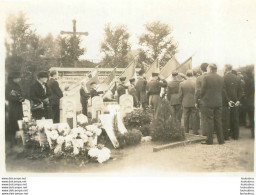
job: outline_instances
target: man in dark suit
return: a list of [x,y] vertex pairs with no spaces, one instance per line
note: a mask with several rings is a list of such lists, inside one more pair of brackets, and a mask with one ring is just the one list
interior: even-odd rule
[[204,78],[206,74],[207,76],[207,71],[208,63],[202,63],[201,66],[202,75],[198,76],[196,80],[195,95],[195,97],[196,107],[199,108],[201,113],[200,122],[202,133],[203,136],[207,136],[207,126],[205,124],[205,118],[204,120],[205,114],[203,112],[202,108],[202,104],[200,95],[201,93],[201,89],[203,78]]
[[47,119],[51,118],[51,109],[49,100],[50,94],[50,92],[46,84],[48,79],[48,73],[46,72],[39,72],[37,75],[37,79],[35,83],[31,86],[30,94],[30,98],[32,102],[32,116],[36,119],[49,118]]
[[82,106],[82,114],[85,114],[83,115],[88,116],[88,110],[87,105],[88,107],[88,101],[90,97],[90,93],[89,93],[86,85],[87,83],[86,81],[82,81],[81,83],[80,94],[80,102]]
[[217,74],[217,66],[214,64],[209,64],[207,68],[208,72],[203,79],[200,94],[202,106],[202,113],[205,114],[205,123],[207,127],[208,131],[207,132],[207,138],[206,142],[202,142],[202,144],[206,144],[210,145],[213,144],[213,131],[215,130],[219,144],[224,144],[224,141],[222,127],[222,122],[221,118],[222,112],[222,96],[223,92],[225,95],[225,88],[223,78]]
[[92,82],[90,85],[91,90],[90,88],[90,94],[91,98],[95,97],[96,96],[100,96],[98,95],[103,94],[103,91],[98,91],[96,90],[97,86],[96,82]]
[[196,111],[195,104],[195,98],[194,100],[195,92],[195,80],[191,77],[193,77],[193,73],[192,70],[188,70],[186,74],[187,78],[187,80],[186,80],[181,83],[180,82],[179,91],[179,95],[180,99],[182,102],[183,110],[184,122],[185,132],[188,133],[189,133],[189,119],[191,116],[192,120],[192,129],[194,134],[198,135],[198,126],[196,125],[195,118]]
[[137,81],[135,87],[137,95],[137,96],[139,103],[142,107],[144,110],[146,107],[148,102],[147,97],[146,90],[147,82],[144,76],[144,73],[146,73],[142,70],[139,71],[139,76],[137,77]]
[[180,126],[181,122],[182,112],[182,108],[181,101],[179,95],[179,87],[181,82],[182,82],[178,77],[178,73],[177,71],[173,71],[172,74],[172,81],[169,82],[167,86],[167,98],[170,103],[171,107],[171,113],[172,121],[179,124]]
[[[230,125],[231,137],[236,140],[239,138],[239,110],[240,102],[242,95],[241,82],[239,78],[234,74],[232,72],[232,65],[225,65],[224,78],[224,82],[226,89],[226,96],[224,96],[223,101],[223,111],[224,109],[223,116],[223,129],[224,137],[227,141],[229,138],[228,127]],[[226,123],[229,121],[229,125]],[[228,119],[229,116],[229,120]]]
[[156,120],[157,116],[158,108],[161,100],[160,96],[161,88],[167,86],[167,82],[164,80],[160,80],[158,76],[160,74],[158,73],[152,73],[152,80],[147,83],[147,90],[149,98],[149,107],[150,105],[154,112],[154,117]]
[[62,90],[60,89],[59,84],[57,80],[58,79],[58,75],[57,71],[51,71],[50,74],[50,78],[48,82],[47,81],[47,86],[49,89],[51,95],[50,95],[49,99],[50,105],[52,109],[52,114],[53,122],[55,123],[59,123],[60,119],[60,100],[63,96]]
[[121,96],[123,95],[126,94],[126,89],[128,89],[128,85],[127,87],[125,84],[126,77],[120,77],[120,82],[121,82],[117,87],[118,101],[119,104],[120,95]]

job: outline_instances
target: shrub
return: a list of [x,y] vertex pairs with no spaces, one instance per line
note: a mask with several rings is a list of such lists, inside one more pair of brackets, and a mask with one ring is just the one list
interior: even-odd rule
[[135,145],[140,143],[141,142],[142,134],[139,130],[133,129],[133,130],[126,132],[128,133],[123,134],[119,133],[115,136],[117,136],[117,139],[119,143],[119,147],[122,148],[126,146]]

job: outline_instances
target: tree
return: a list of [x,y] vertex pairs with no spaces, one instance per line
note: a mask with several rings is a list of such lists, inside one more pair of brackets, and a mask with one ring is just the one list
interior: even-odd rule
[[86,48],[81,48],[81,40],[79,36],[75,36],[71,35],[72,36],[63,37],[59,37],[58,44],[59,42],[60,50],[60,57],[62,66],[66,67],[75,66],[75,63],[77,63],[79,59],[80,56],[82,55],[86,52]]
[[139,38],[139,44],[143,47],[140,49],[139,62],[145,65],[147,64],[148,65],[152,63],[158,58],[159,62],[160,65],[164,65],[177,51],[177,43],[174,43],[173,38],[171,35],[172,31],[170,27],[166,24],[159,22],[161,21],[157,21],[155,22],[149,23],[145,25],[146,31],[146,33],[142,34]]
[[128,63],[128,57],[127,55],[130,50],[130,46],[129,39],[130,36],[125,25],[119,25],[115,27],[112,28],[110,24],[108,24],[105,28],[105,39],[103,43],[102,41],[101,48],[101,52],[105,54],[102,60],[102,63],[104,67],[115,67],[117,66],[121,68],[122,67],[127,67]]

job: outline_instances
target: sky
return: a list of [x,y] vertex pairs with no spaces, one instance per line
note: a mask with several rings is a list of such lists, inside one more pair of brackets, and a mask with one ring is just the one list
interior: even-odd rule
[[176,56],[180,64],[193,54],[193,68],[204,62],[215,63],[222,68],[226,63],[231,64],[236,67],[256,63],[256,0],[152,0],[83,0],[61,1],[57,0],[53,1],[33,1],[11,1],[4,4],[6,16],[10,13],[16,13],[21,10],[26,14],[30,22],[40,35],[44,36],[50,33],[57,36],[61,30],[68,31],[72,31],[72,20],[77,19],[77,31],[86,32],[90,33],[88,37],[83,37],[83,45],[87,47],[87,52],[82,58],[99,61],[102,57],[100,50],[100,45],[104,38],[104,28],[107,23],[111,23],[112,25],[123,24],[128,25],[128,30],[131,35],[132,50],[139,48],[138,41],[138,37],[145,32],[145,24],[151,22],[159,20],[164,23],[168,24],[172,29],[173,38],[178,44],[178,52]]

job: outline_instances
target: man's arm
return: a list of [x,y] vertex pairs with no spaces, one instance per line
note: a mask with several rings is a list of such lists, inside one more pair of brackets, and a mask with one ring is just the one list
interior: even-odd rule
[[56,94],[59,98],[62,98],[63,96],[63,94],[61,90],[57,81],[56,80],[53,84],[53,89]]

